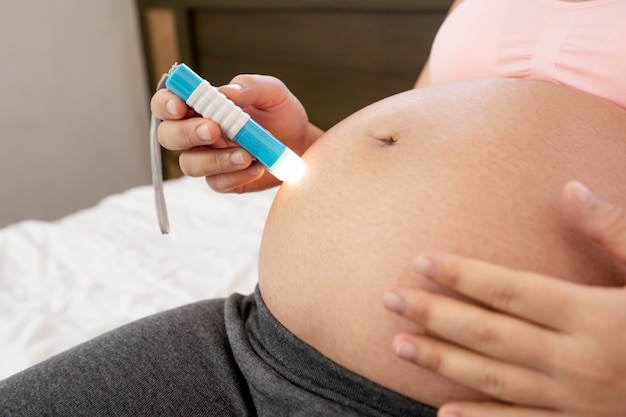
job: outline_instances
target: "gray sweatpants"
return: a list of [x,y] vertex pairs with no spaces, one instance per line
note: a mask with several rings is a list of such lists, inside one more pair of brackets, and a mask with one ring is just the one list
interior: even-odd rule
[[351,372],[331,361],[295,337],[274,318],[264,304],[258,291],[247,297],[236,294],[226,299],[199,302],[140,320],[103,335],[0,382],[0,416],[6,416],[229,416],[436,416],[436,410],[390,391]]

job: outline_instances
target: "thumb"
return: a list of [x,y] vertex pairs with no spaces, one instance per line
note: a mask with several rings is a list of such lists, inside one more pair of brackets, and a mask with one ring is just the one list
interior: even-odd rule
[[564,187],[561,199],[561,208],[576,228],[587,237],[595,242],[621,261],[626,263],[626,213],[623,208],[609,203],[597,197],[588,189],[580,183],[572,181]]
[[288,89],[282,81],[272,76],[253,74],[241,74],[232,79],[228,85],[220,87],[220,91],[239,106],[244,109],[250,107],[265,111],[269,111],[285,103],[290,98],[290,93]]

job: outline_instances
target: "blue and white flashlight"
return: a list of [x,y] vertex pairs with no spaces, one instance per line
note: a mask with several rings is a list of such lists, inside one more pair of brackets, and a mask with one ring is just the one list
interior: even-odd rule
[[259,162],[265,166],[270,173],[280,180],[286,182],[295,181],[303,175],[305,168],[304,161],[295,153],[257,123],[246,113],[209,83],[194,72],[185,63],[172,66],[165,84],[167,88],[183,100],[200,115],[217,123],[226,137],[238,144],[252,155]]

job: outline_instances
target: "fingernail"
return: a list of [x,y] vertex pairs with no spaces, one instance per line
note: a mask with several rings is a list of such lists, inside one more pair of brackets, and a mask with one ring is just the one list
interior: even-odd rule
[[235,151],[230,154],[229,158],[232,164],[236,166],[239,166],[244,164],[244,160],[243,156],[240,151]]
[[588,207],[589,207],[596,203],[597,199],[593,193],[589,189],[579,182],[574,182],[574,190],[577,198],[582,202]]
[[435,267],[432,261],[428,256],[421,254],[415,259],[414,263],[414,267],[417,272],[427,277],[432,277],[435,273]]
[[400,341],[395,343],[395,352],[397,356],[405,360],[411,361],[415,359],[416,355],[416,350],[414,346],[410,343],[405,341]]
[[210,141],[212,139],[210,133],[208,126],[206,124],[202,124],[196,128],[196,133],[199,139],[206,141]]
[[403,313],[405,306],[404,300],[397,294],[393,292],[386,292],[383,296],[383,304],[385,308],[395,313]]
[[256,163],[251,166],[251,167],[248,168],[248,172],[251,177],[256,177],[262,174],[264,171],[265,170],[263,166],[258,163]]
[[229,88],[234,90],[241,91],[243,88],[243,86],[239,84],[229,84],[223,87],[225,88]]
[[177,107],[174,101],[173,100],[169,100],[166,104],[166,110],[170,116],[176,117],[178,116]]

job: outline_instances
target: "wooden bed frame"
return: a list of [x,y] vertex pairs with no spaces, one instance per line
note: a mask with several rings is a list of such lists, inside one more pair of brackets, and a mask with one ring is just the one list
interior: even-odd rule
[[[260,73],[273,75],[283,80],[305,106],[312,122],[325,130],[352,112],[380,99],[411,88],[428,56],[433,39],[453,0],[191,0],[137,0],[151,91],[160,77],[175,62],[185,62],[216,86],[227,83],[238,73]],[[166,153],[164,164],[165,176],[169,178],[180,175],[175,155]]]

